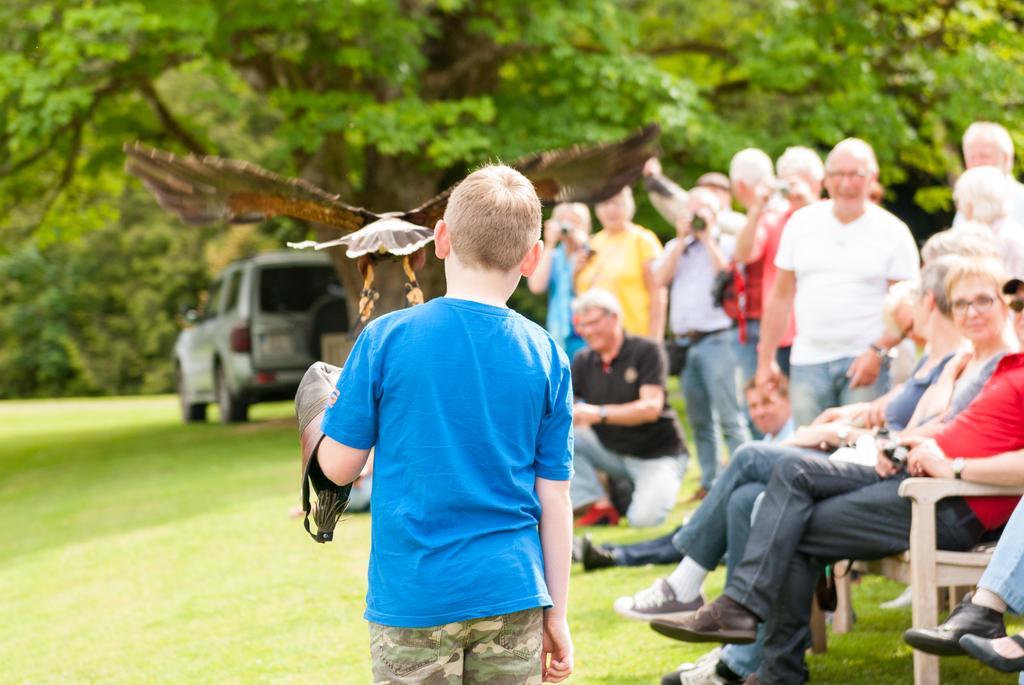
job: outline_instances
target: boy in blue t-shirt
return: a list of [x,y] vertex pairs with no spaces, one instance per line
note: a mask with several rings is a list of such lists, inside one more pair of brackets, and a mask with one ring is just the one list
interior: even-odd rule
[[507,308],[506,302],[522,276],[531,274],[541,257],[541,206],[531,182],[512,168],[490,165],[471,174],[453,192],[435,231],[435,251],[445,262],[447,296],[386,315],[369,324],[357,340],[338,383],[339,396],[322,421],[326,437],[317,452],[322,471],[340,485],[357,479],[371,447],[375,447],[372,530],[366,617],[370,624],[374,683],[558,683],[573,671],[573,649],[566,619],[572,524],[569,484],[572,473],[572,391],[567,357],[542,328]]

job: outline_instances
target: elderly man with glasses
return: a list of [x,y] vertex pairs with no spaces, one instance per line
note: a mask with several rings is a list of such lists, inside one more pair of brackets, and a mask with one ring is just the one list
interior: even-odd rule
[[771,384],[780,372],[774,358],[791,310],[796,311],[797,329],[791,352],[791,396],[796,424],[808,424],[826,408],[859,401],[871,401],[888,390],[887,352],[898,340],[885,332],[882,317],[883,301],[891,283],[918,278],[919,256],[913,237],[905,223],[868,199],[872,183],[878,177],[878,164],[871,146],[862,140],[851,138],[839,142],[827,156],[825,186],[831,199],[806,206],[794,213],[788,222],[775,258],[777,275],[763,312],[756,378],[759,384]]
[[686,467],[687,453],[683,432],[675,412],[667,402],[666,385],[667,371],[663,347],[648,339],[626,333],[623,327],[621,305],[612,293],[596,287],[577,298],[573,303],[574,325],[588,346],[574,357],[571,373],[575,399],[574,416],[574,474],[570,492],[574,510],[587,509],[576,525],[613,524],[618,523],[618,514],[601,482],[599,473],[630,480],[634,488],[632,500],[626,514],[630,524],[639,527],[660,525],[674,506]]

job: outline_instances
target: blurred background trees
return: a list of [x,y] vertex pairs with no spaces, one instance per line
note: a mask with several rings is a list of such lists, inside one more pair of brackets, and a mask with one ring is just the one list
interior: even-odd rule
[[[866,137],[878,150],[887,202],[922,237],[947,224],[952,206],[948,182],[960,172],[959,136],[970,121],[985,118],[1006,124],[1022,149],[1022,1],[824,0],[813,2],[735,0],[721,3],[580,1],[555,3],[508,0],[363,1],[179,0],[85,2],[10,0],[0,11],[0,269],[0,396],[169,391],[169,355],[181,307],[193,304],[212,273],[232,259],[309,235],[326,240],[324,229],[279,219],[256,227],[187,229],[168,216],[121,170],[123,142],[137,140],[168,149],[249,159],[279,173],[301,176],[355,203],[378,210],[413,207],[485,160],[508,160],[536,150],[618,137],[649,121],[662,123],[665,170],[686,184],[706,170],[725,170],[733,152],[753,144],[776,156],[789,144],[809,144],[823,151],[847,134]],[[666,237],[672,232],[642,202],[638,220]],[[423,276],[429,295],[441,292],[440,271],[434,263]],[[341,256],[337,267],[350,290],[359,277]],[[517,293],[516,305],[539,317],[541,303]]]

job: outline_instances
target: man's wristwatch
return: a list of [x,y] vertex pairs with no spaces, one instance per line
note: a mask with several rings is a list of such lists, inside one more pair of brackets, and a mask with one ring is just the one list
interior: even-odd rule
[[966,459],[962,457],[959,457],[952,460],[952,470],[954,478],[958,480],[962,480],[962,473],[966,463]]
[[599,423],[603,424],[607,423],[608,415],[608,411],[606,405],[600,405],[598,408],[599,419]]
[[879,361],[883,361],[887,358],[888,354],[888,350],[874,343],[872,343],[869,347],[875,354]]

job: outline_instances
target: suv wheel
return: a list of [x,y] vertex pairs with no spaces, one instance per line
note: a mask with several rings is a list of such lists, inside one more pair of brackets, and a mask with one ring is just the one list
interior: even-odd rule
[[184,423],[205,422],[207,406],[206,403],[193,403],[189,402],[184,376],[180,366],[176,370],[176,383],[179,402],[182,419]]
[[226,375],[223,366],[218,365],[216,378],[217,386],[217,394],[221,423],[244,422],[248,420],[248,404],[242,396],[232,394],[228,385]]

